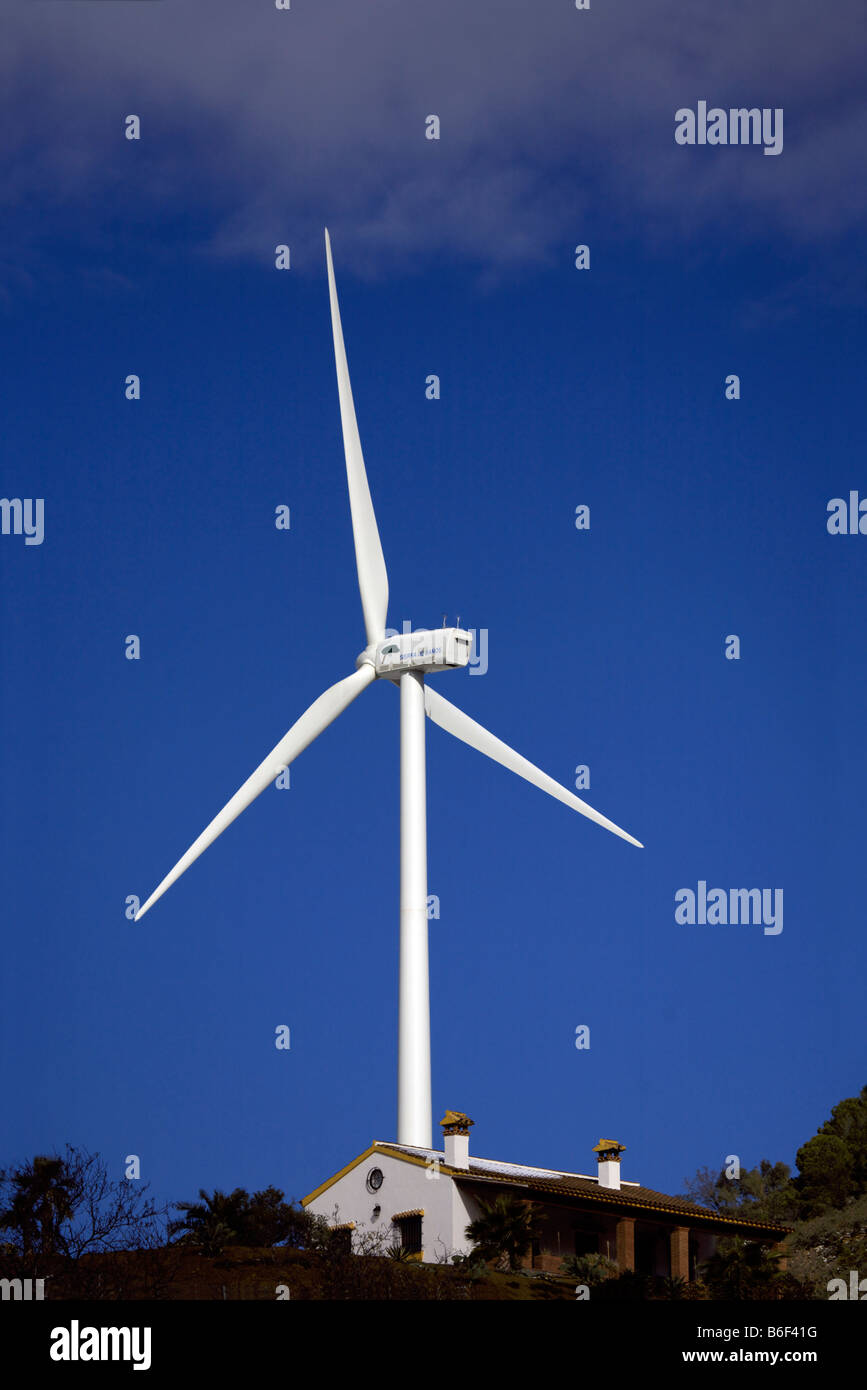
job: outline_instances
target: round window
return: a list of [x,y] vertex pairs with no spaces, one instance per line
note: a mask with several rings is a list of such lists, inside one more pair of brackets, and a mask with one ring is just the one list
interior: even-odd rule
[[375,1192],[381,1188],[383,1181],[383,1174],[381,1170],[375,1167],[370,1170],[367,1176],[367,1186],[370,1191]]

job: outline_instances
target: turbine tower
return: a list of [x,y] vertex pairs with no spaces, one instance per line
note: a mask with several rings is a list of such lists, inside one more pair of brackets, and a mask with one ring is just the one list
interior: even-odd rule
[[136,922],[256,797],[260,795],[374,679],[388,679],[400,688],[400,920],[397,1143],[429,1149],[432,1145],[429,974],[428,955],[425,718],[636,847],[641,843],[575,796],[425,684],[425,676],[468,665],[472,635],[459,627],[417,631],[397,637],[386,638],[388,578],[362,454],[340,317],[328,230],[325,237],[331,315],[340,410],[356,561],[367,644],[356,660],[356,670],[319,695],[184,854],[135,915]]

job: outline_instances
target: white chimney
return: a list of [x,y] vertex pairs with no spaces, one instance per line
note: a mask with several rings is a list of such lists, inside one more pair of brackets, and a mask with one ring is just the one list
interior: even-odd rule
[[469,1170],[469,1127],[474,1123],[467,1115],[447,1109],[446,1115],[441,1122],[444,1136],[444,1161],[447,1166],[464,1170]]
[[593,1148],[598,1160],[598,1185],[614,1190],[620,1190],[620,1154],[625,1151],[625,1147],[617,1142],[603,1139]]

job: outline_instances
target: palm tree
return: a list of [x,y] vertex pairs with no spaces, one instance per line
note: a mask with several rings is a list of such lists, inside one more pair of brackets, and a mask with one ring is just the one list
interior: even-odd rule
[[707,1262],[705,1268],[706,1281],[715,1296],[732,1300],[751,1299],[768,1290],[778,1279],[778,1255],[773,1254],[757,1243],[748,1243],[741,1236],[721,1240],[717,1251]]
[[206,1254],[218,1255],[227,1244],[240,1242],[249,1196],[244,1190],[238,1189],[228,1195],[219,1190],[210,1195],[201,1188],[198,1193],[201,1201],[197,1203],[183,1202],[175,1204],[178,1210],[184,1213],[183,1217],[170,1223],[170,1235],[182,1233],[181,1238],[184,1242],[200,1245]]
[[18,1170],[12,1177],[15,1193],[7,1210],[0,1214],[0,1227],[20,1231],[24,1256],[30,1256],[35,1252],[37,1231],[39,1236],[39,1252],[43,1255],[53,1255],[62,1241],[60,1228],[73,1214],[72,1190],[73,1181],[63,1159],[56,1156],[37,1156]]
[[517,1199],[507,1194],[501,1194],[490,1204],[483,1204],[483,1213],[466,1227],[464,1235],[476,1245],[473,1254],[486,1261],[496,1261],[501,1265],[507,1261],[509,1271],[519,1270],[521,1257],[539,1235],[539,1217],[535,1208],[531,1203]]

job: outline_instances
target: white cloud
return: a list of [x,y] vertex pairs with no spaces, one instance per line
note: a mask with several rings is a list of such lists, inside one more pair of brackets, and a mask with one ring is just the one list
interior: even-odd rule
[[[796,248],[844,235],[864,221],[862,163],[867,120],[860,97],[865,45],[860,0],[823,7],[809,0],[683,4],[678,0],[604,0],[579,12],[565,0],[439,0],[435,6],[412,0],[294,0],[290,11],[233,0],[48,5],[34,1],[5,8],[0,72],[5,168],[0,201],[25,215],[61,206],[92,220],[97,209],[136,199],[168,219],[187,206],[201,211],[207,231],[198,243],[213,254],[259,256],[289,236],[302,269],[307,251],[319,269],[322,224],[345,234],[340,259],[367,273],[404,256],[453,255],[489,269],[550,260],[578,237],[585,210],[630,234],[686,238],[724,221],[727,237],[784,239]],[[783,106],[786,149],[772,161],[751,148],[695,149],[674,146],[674,111],[701,98],[720,105]],[[144,134],[139,146],[123,141],[123,116],[139,113]],[[424,140],[424,117],[433,111],[442,119],[442,140]]]

